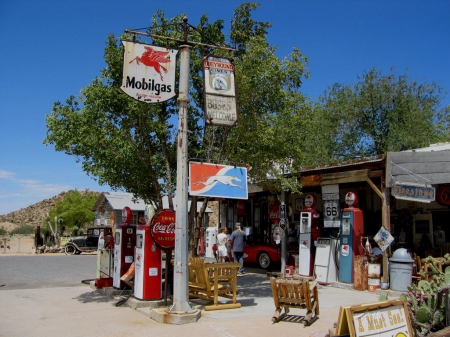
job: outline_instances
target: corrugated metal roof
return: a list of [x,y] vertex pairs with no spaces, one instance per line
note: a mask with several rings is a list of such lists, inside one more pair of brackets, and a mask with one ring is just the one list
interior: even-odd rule
[[358,158],[346,161],[331,163],[324,164],[316,166],[312,166],[303,168],[300,171],[300,173],[305,172],[332,169],[344,167],[355,166],[373,163],[385,161],[385,155],[379,155],[377,156]]
[[445,142],[447,143],[442,143],[432,144],[428,147],[415,149],[404,151],[402,152],[412,152],[417,151],[415,152],[434,151],[445,151],[450,150],[450,142]]
[[[101,201],[102,203],[104,197],[114,210],[121,210],[125,207],[130,207],[134,211],[145,211],[145,203],[141,198],[135,199],[132,193],[115,192],[104,192],[99,198],[96,203],[94,207],[96,209]],[[164,196],[162,200],[163,202],[163,208],[169,208],[168,196]],[[197,202],[197,212],[199,212],[201,207],[202,202]],[[210,213],[213,211],[207,206],[205,213]],[[188,210],[190,207],[191,201],[189,199],[188,204]],[[176,205],[174,198],[174,205]]]

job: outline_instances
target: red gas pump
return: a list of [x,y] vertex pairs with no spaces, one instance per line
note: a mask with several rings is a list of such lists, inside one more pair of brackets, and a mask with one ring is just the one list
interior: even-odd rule
[[147,225],[138,226],[136,230],[135,270],[134,291],[134,297],[141,300],[161,299],[162,279],[162,271],[161,250],[155,243],[151,235],[151,229],[150,224],[145,224]]
[[364,253],[363,248],[360,243],[361,242],[361,238],[364,234],[364,228],[363,213],[361,209],[355,207],[358,203],[358,195],[354,192],[348,192],[345,197],[345,201],[349,208],[344,208],[342,212],[342,218],[340,232],[340,257],[339,278],[340,282],[353,283],[354,277],[354,260],[356,255],[363,255]]
[[305,198],[305,203],[306,209],[301,210],[300,217],[299,253],[299,274],[306,276],[313,276],[315,253],[317,240],[321,234],[321,217],[319,212],[313,208],[317,204],[317,199],[315,195],[307,195]]
[[113,287],[118,289],[125,288],[127,285],[119,279],[127,272],[134,260],[134,253],[136,242],[136,225],[131,225],[132,213],[131,209],[129,207],[125,207],[122,211],[122,218],[123,224],[117,226],[114,239],[114,260],[113,283]]

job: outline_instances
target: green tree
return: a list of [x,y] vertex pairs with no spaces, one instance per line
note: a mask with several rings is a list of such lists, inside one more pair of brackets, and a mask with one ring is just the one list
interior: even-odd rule
[[[95,217],[93,210],[92,210],[98,197],[97,193],[81,193],[75,189],[71,191],[67,192],[62,200],[57,202],[54,208],[49,213],[49,219],[54,231],[54,220],[57,216],[58,226],[58,231],[61,230],[62,226],[69,227],[75,227],[73,226],[81,227],[93,225]],[[47,222],[45,226],[47,229]],[[63,221],[59,220],[63,219]]]
[[373,68],[359,77],[357,82],[353,85],[333,84],[320,98],[318,111],[323,122],[324,130],[327,134],[330,159],[335,160],[349,159],[359,156],[369,156],[383,154],[389,151],[399,151],[426,146],[436,142],[449,140],[450,112],[450,107],[441,108],[441,104],[445,94],[443,88],[434,83],[421,83],[411,80],[407,74],[398,75],[391,73],[386,75]]
[[[301,117],[307,102],[299,92],[302,81],[308,74],[306,67],[307,60],[296,47],[288,58],[281,60],[275,55],[276,48],[267,43],[266,36],[270,23],[252,20],[251,13],[258,7],[258,3],[244,3],[236,9],[232,23],[229,42],[222,32],[223,19],[210,24],[205,15],[200,18],[200,23],[195,27],[190,26],[188,39],[206,44],[227,45],[236,45],[238,50],[234,56],[238,96],[239,120],[237,127],[205,127],[203,115],[203,94],[202,59],[207,52],[220,56],[229,56],[227,52],[193,45],[191,52],[190,95],[191,101],[188,112],[189,158],[198,158],[217,163],[247,165],[252,167],[251,174],[254,183],[273,184],[273,180],[267,180],[267,172],[274,178],[282,176],[278,165],[298,165],[305,156],[300,146],[292,143],[299,135],[299,127],[305,125]],[[152,202],[161,207],[162,196],[168,196],[170,202],[175,193],[176,173],[176,127],[174,123],[178,112],[176,98],[157,104],[148,104],[134,100],[121,92],[123,53],[122,40],[132,41],[133,37],[125,33],[118,39],[109,35],[105,52],[106,68],[101,70],[101,74],[76,97],[72,96],[63,104],[59,102],[55,103],[51,114],[47,115],[47,136],[43,143],[48,145],[53,144],[56,150],[75,156],[82,161],[82,168],[87,174],[97,178],[100,184],[108,184],[114,189],[123,189],[148,202]],[[184,14],[166,20],[163,11],[158,10],[152,18],[152,26],[149,32],[159,36],[183,39],[184,32],[179,28]],[[152,44],[177,49],[177,43],[153,37]],[[190,229],[193,229],[194,212],[190,212]],[[192,198],[191,209],[195,209],[196,198]],[[201,220],[202,211],[197,218],[197,227]],[[288,151],[288,145],[296,151]],[[191,241],[191,250],[196,244]],[[191,232],[190,237],[198,237]]]

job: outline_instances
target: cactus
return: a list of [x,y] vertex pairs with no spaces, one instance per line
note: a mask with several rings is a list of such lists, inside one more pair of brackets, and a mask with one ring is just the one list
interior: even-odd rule
[[425,323],[429,321],[431,317],[431,313],[430,309],[426,306],[422,306],[415,312],[416,320],[420,323]]
[[[414,330],[416,336],[420,337],[425,336],[432,331],[436,331],[444,327],[444,315],[445,305],[442,299],[444,294],[450,287],[450,267],[445,268],[445,273],[440,271],[436,262],[432,257],[428,257],[426,261],[429,265],[430,272],[428,274],[432,276],[430,281],[423,280],[419,281],[417,285],[412,285],[408,287],[408,291],[400,296],[400,299],[406,301]],[[450,263],[450,254],[445,254],[443,263]]]

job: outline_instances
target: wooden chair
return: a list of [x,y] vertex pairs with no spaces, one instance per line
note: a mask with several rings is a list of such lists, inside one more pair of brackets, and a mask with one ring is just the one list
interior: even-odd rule
[[[204,310],[212,310],[236,308],[240,308],[241,304],[237,302],[236,298],[237,290],[237,272],[240,267],[239,263],[193,263],[189,265],[189,296],[192,298],[198,298],[213,302],[213,305],[205,306]],[[218,296],[231,299],[233,303],[219,303]]]
[[[289,313],[289,308],[298,308],[307,310],[304,320],[305,326],[311,325],[314,321],[318,319],[319,309],[319,302],[317,285],[317,281],[311,281],[307,279],[301,279],[291,280],[271,277],[271,285],[274,302],[276,309],[272,319],[274,323],[278,322],[284,318],[287,313]],[[284,307],[284,314],[280,313]]]

